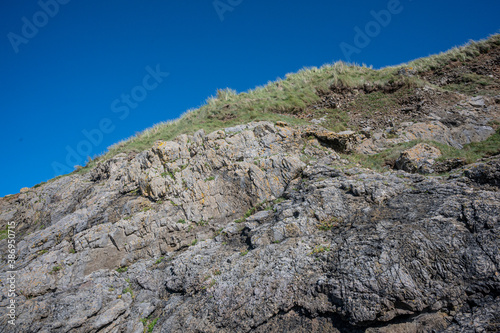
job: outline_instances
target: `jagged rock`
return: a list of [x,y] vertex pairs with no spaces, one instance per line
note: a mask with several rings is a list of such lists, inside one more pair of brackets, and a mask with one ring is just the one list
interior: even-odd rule
[[454,159],[449,159],[442,161],[437,162],[432,165],[432,169],[437,173],[441,173],[448,172],[452,170],[463,166],[467,164],[465,159],[461,158],[452,158]]
[[450,129],[440,122],[438,121],[434,121],[429,123],[416,123],[406,128],[402,134],[408,141],[415,140],[436,141],[445,144],[449,145],[458,149],[462,149],[462,145],[455,140],[450,132]]
[[489,126],[485,126],[469,124],[464,125],[459,127],[453,130],[452,134],[456,141],[463,145],[468,144],[474,142],[480,142],[485,140],[495,132],[493,128]]
[[323,128],[311,126],[303,129],[302,134],[304,136],[312,136],[318,139],[322,143],[327,146],[339,152],[348,152],[353,151],[358,143],[362,141],[362,136],[358,135],[353,131],[346,131],[337,133],[323,129]]
[[434,172],[433,168],[434,160],[442,155],[439,149],[429,145],[421,143],[416,145],[413,147],[402,152],[398,159],[396,160],[395,164],[395,168],[400,170],[404,170],[411,173],[419,172],[420,173],[430,173]]
[[483,97],[484,96],[476,96],[478,97],[473,97],[469,100],[469,104],[474,107],[485,107],[485,101]]
[[480,184],[488,184],[496,186],[500,186],[500,162],[498,158],[496,158],[488,161],[476,163],[466,167],[465,172],[464,171],[465,176],[476,182]]
[[[391,170],[381,174],[367,169],[346,167],[335,150],[350,150],[359,139],[355,133],[338,134],[315,128],[298,128],[266,122],[257,122],[210,133],[198,132],[192,136],[183,135],[170,142],[157,141],[151,149],[133,156],[121,155],[100,163],[87,174],[71,174],[22,194],[0,199],[0,228],[12,220],[17,223],[18,256],[17,263],[17,329],[22,332],[140,332],[154,323],[153,332],[325,332],[364,331],[368,332],[497,330],[499,324],[498,311],[500,284],[499,268],[500,192],[482,184],[499,185],[499,158],[495,157],[455,172],[453,177],[432,177]],[[0,265],[0,328],[7,327],[7,271],[6,260]],[[424,146],[417,149],[427,152],[426,159],[438,154]],[[0,247],[7,247],[5,238]]]

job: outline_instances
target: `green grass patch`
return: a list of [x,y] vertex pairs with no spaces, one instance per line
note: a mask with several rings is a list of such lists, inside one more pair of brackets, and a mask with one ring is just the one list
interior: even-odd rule
[[51,274],[54,274],[61,270],[62,268],[61,266],[57,265],[56,267],[55,265],[49,273]]
[[420,72],[426,72],[426,71],[439,69],[452,62],[459,61],[468,61],[481,54],[488,52],[491,48],[500,46],[500,34],[495,34],[484,40],[478,41],[472,41],[463,46],[455,47],[445,52],[416,60],[409,62],[408,65]]
[[455,91],[471,96],[478,94],[481,95],[486,95],[493,96],[498,94],[498,91],[495,89],[488,89],[492,86],[497,84],[496,80],[485,75],[481,75],[474,73],[467,73],[460,76],[459,82],[452,83],[444,86],[443,85],[443,89],[450,91]]
[[155,264],[159,264],[163,261],[164,257],[161,257],[155,261]]
[[[190,135],[202,128],[208,133],[231,126],[264,120],[273,122],[284,121],[292,125],[308,124],[308,121],[292,116],[311,110],[313,106],[321,102],[320,96],[330,92],[332,86],[358,88],[367,85],[374,87],[396,86],[402,83],[401,94],[408,93],[407,89],[411,89],[426,83],[417,77],[403,77],[397,74],[400,68],[414,69],[419,73],[442,68],[454,60],[467,61],[500,45],[500,35],[496,34],[484,41],[472,42],[465,46],[451,49],[447,52],[416,60],[409,63],[376,70],[365,65],[361,66],[339,62],[319,67],[305,68],[296,73],[287,75],[265,85],[246,92],[238,93],[230,89],[218,90],[215,96],[209,97],[204,105],[194,110],[189,110],[178,119],[157,124],[132,137],[111,146],[106,153],[91,160],[75,173],[86,173],[99,162],[107,160],[120,153],[139,152],[151,148],[155,141],[160,140],[170,141],[181,134]],[[356,105],[370,113],[393,108],[399,96],[384,95],[376,92],[362,96],[356,101]],[[345,110],[326,110],[327,120],[324,126],[335,131],[347,129],[349,117]],[[470,84],[487,88],[491,82],[484,77],[470,74],[464,78],[469,81],[462,87],[447,87],[451,89],[468,89]],[[173,173],[162,173],[164,177],[169,176],[173,178]]]
[[134,294],[132,289],[129,285],[129,287],[125,288],[122,290],[122,294],[130,293],[128,294],[130,294],[132,298],[134,298]]
[[330,247],[328,246],[320,245],[315,247],[310,254],[311,255],[313,255],[321,253],[328,252],[330,251]]
[[128,267],[126,266],[122,267],[120,267],[115,270],[119,273],[123,273],[128,271]]
[[321,221],[320,222],[317,226],[318,229],[324,231],[328,231],[332,229],[337,226],[340,222],[340,221],[337,217],[333,217],[327,220]]
[[6,226],[5,229],[0,230],[0,240],[2,240],[8,238],[8,226]]
[[373,155],[367,155],[354,153],[352,154],[341,154],[341,156],[353,164],[358,163],[362,166],[377,171],[383,171],[384,167],[388,165],[393,165],[395,161],[403,151],[412,147],[420,143],[426,143],[439,149],[443,155],[435,161],[441,161],[449,159],[460,158],[465,160],[467,164],[476,162],[478,159],[495,155],[500,153],[500,127],[496,132],[487,139],[481,142],[477,142],[464,145],[463,149],[457,149],[448,145],[433,141],[428,141],[416,140],[399,144],[387,149],[380,153]]

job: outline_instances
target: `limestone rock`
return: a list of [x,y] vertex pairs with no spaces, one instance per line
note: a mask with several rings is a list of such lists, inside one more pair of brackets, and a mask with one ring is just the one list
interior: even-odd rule
[[[351,150],[363,138],[354,133],[333,133],[317,127],[298,128],[266,122],[256,122],[210,133],[200,131],[191,136],[183,135],[169,142],[157,141],[151,149],[132,155],[121,154],[97,164],[88,174],[71,174],[17,195],[0,199],[0,229],[13,220],[17,226],[17,328],[18,332],[141,332],[152,326],[154,332],[309,332],[496,331],[499,324],[500,263],[499,240],[500,227],[499,156],[453,171],[451,177],[431,177],[392,170],[382,173],[346,165],[336,152]],[[0,271],[0,327],[7,327],[8,285],[6,260],[2,260]],[[417,170],[440,153],[424,144],[405,153]],[[7,248],[7,239],[0,239],[0,247]]]
[[431,173],[435,171],[432,168],[435,161],[434,160],[442,155],[439,149],[436,148],[427,144],[420,143],[409,149],[403,151],[395,163],[395,168],[400,170],[404,170],[411,173],[419,172],[420,173]]

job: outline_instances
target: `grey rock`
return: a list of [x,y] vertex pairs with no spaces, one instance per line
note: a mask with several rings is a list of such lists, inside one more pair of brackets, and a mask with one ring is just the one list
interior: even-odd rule
[[478,108],[486,106],[485,105],[485,101],[483,97],[481,96],[476,96],[478,97],[473,97],[469,100],[469,104],[474,107],[478,107]]
[[442,155],[440,150],[432,146],[425,144],[420,143],[409,149],[403,151],[399,157],[395,162],[395,168],[401,170],[413,173],[417,172],[422,173],[430,173],[434,172],[433,167],[436,158],[440,157]]
[[[0,228],[15,220],[18,230],[17,328],[21,332],[139,332],[154,324],[153,332],[352,332],[495,331],[499,326],[500,259],[499,244],[500,223],[499,156],[453,171],[454,177],[432,177],[392,170],[382,173],[345,165],[337,153],[355,148],[361,139],[356,133],[333,133],[317,127],[293,128],[281,123],[257,122],[220,131],[179,137],[170,142],[157,141],[151,149],[135,155],[119,155],[101,162],[86,175],[71,174],[12,197],[0,199]],[[2,260],[0,271],[0,328],[7,327],[7,271],[6,260]],[[6,248],[8,240],[0,240],[0,247]],[[449,133],[441,133],[446,142]]]

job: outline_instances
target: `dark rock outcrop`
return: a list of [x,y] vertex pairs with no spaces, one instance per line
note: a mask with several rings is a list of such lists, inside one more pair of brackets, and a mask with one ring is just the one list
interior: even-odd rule
[[[70,175],[24,193],[0,200],[0,226],[14,220],[18,231],[17,287],[17,330],[21,332],[142,332],[147,326],[156,332],[357,332],[498,331],[500,295],[500,222],[499,157],[454,171],[448,178],[426,176],[398,171],[376,172],[347,165],[327,143],[340,137],[261,121],[207,134],[201,131],[192,136],[183,135],[170,142],[158,141],[153,148],[135,156],[120,155],[100,164],[86,175]],[[6,260],[0,270],[0,332],[7,332]],[[0,246],[6,248],[6,240],[0,240]]]

